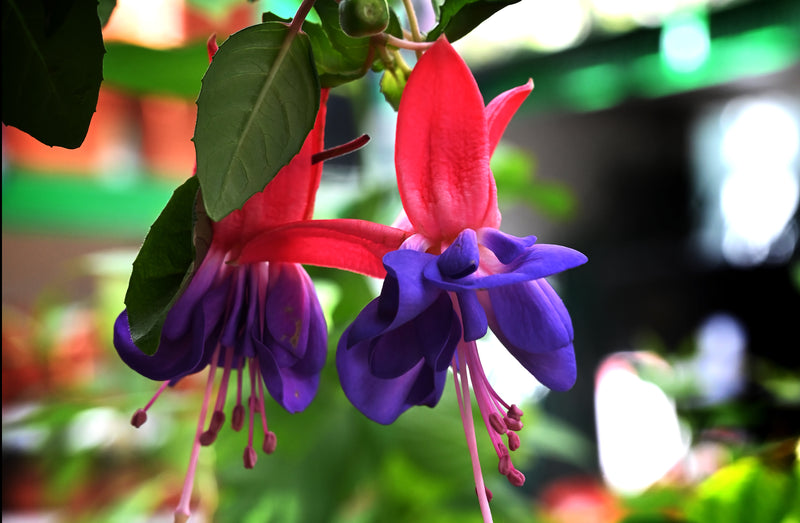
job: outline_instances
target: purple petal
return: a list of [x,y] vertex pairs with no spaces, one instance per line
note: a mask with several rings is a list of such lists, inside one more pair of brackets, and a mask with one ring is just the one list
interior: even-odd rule
[[169,313],[169,327],[174,332],[183,332],[189,328],[189,323],[192,319],[196,308],[207,292],[221,285],[227,289],[229,285],[230,269],[224,264],[225,252],[212,247],[207,253],[184,292],[179,298]]
[[356,408],[373,421],[384,424],[389,424],[396,420],[398,416],[411,407],[418,404],[434,406],[441,397],[446,376],[446,371],[436,372],[426,364],[425,360],[421,359],[405,373],[395,378],[389,379],[378,378],[372,374],[369,362],[369,355],[372,344],[368,341],[363,341],[348,349],[344,348],[344,336],[337,351],[336,362],[341,384],[346,396]]
[[355,344],[403,324],[418,316],[436,300],[441,291],[426,283],[421,274],[426,264],[434,264],[436,256],[407,249],[389,252],[383,257],[387,273],[376,308],[362,317],[363,311],[346,333],[348,346]]
[[477,236],[474,230],[470,229],[466,229],[460,233],[456,239],[437,259],[437,266],[442,274],[447,278],[458,279],[473,273],[477,270],[480,261],[480,257],[477,240]]
[[424,269],[424,277],[439,288],[450,291],[475,290],[494,288],[542,278],[581,265],[587,261],[586,256],[579,252],[563,246],[542,244],[530,247],[510,265],[504,266],[502,272],[482,276],[476,274],[470,275],[458,280],[444,279],[435,266],[428,265]]
[[308,374],[304,372],[299,372],[291,368],[279,368],[269,349],[256,339],[259,366],[263,380],[271,396],[290,413],[295,413],[304,410],[314,398],[318,389],[319,381],[319,372]]
[[[305,409],[315,396],[319,382],[319,374],[325,363],[327,352],[327,328],[324,316],[311,280],[300,264],[270,264],[270,285],[266,297],[267,305],[261,310],[266,310],[259,318],[269,328],[262,328],[255,322],[249,325],[258,356],[262,376],[271,396],[288,411],[294,413]],[[294,346],[294,340],[278,342],[273,334],[286,328],[287,317],[292,321],[291,328],[295,329],[291,336],[297,338],[298,343]]]
[[305,271],[298,264],[280,263],[269,263],[269,286],[266,303],[266,325],[275,342],[280,345],[296,358],[303,358],[308,343],[308,327],[310,322],[311,308],[319,305],[312,287],[311,296],[307,290],[311,283]]
[[556,350],[571,344],[573,337],[572,324],[564,304],[545,279],[530,281],[489,289],[488,293],[491,303],[492,314],[495,319],[494,331],[514,346],[531,353],[543,353]]
[[505,264],[509,264],[523,254],[529,248],[535,244],[536,240],[536,236],[528,236],[522,238],[507,234],[492,228],[483,228],[478,231],[480,243],[492,251],[501,263]]
[[486,334],[488,326],[486,315],[482,305],[479,301],[474,291],[459,291],[457,295],[462,321],[465,341],[473,341],[482,337]]
[[160,381],[176,379],[198,371],[205,367],[216,347],[220,329],[221,309],[225,300],[225,289],[221,288],[214,292],[208,292],[200,303],[195,307],[189,321],[182,320],[186,329],[177,329],[176,322],[172,321],[172,311],[178,310],[182,314],[187,314],[183,306],[186,302],[179,300],[168,315],[163,328],[159,347],[154,355],[147,355],[140,351],[132,341],[128,321],[127,312],[123,311],[116,320],[114,330],[114,345],[121,359],[136,372],[151,379]]
[[435,366],[444,353],[451,355],[455,348],[457,341],[451,334],[454,323],[458,328],[458,317],[447,294],[442,292],[434,303],[421,314],[412,320],[396,328],[383,333],[372,340],[369,358],[370,371],[376,378],[389,379],[396,378],[408,372],[423,357],[431,366]]
[[541,384],[555,391],[563,391],[568,390],[575,384],[577,373],[576,360],[572,344],[566,346],[551,352],[534,354],[517,348],[509,344],[505,344],[509,351]]

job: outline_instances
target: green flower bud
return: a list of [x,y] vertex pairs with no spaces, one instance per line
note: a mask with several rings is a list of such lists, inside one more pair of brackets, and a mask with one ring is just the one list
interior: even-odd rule
[[342,0],[339,4],[339,17],[342,30],[348,35],[352,37],[363,37],[377,34],[383,32],[388,26],[390,17],[387,0]]

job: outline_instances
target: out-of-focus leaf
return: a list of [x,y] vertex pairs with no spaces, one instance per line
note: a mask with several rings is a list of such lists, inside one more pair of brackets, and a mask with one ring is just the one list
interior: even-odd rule
[[102,79],[104,49],[96,0],[77,0],[54,2],[2,0],[2,121],[26,132],[47,145],[74,149],[82,144],[97,104],[99,89]]
[[543,213],[554,219],[565,219],[570,217],[576,207],[574,194],[565,186],[556,182],[540,180],[534,177],[535,167],[535,161],[529,154],[520,149],[505,146],[501,144],[496,150],[491,160],[491,167],[497,182],[498,197],[502,202],[523,203],[534,209]]
[[695,497],[686,509],[689,521],[701,521],[705,523],[742,523],[758,521],[760,523],[781,523],[788,516],[797,514],[800,497],[800,471],[796,459],[792,468],[784,469],[769,466],[754,457],[748,457],[739,460],[717,472],[699,486],[695,493]]
[[102,27],[105,27],[109,20],[112,13],[116,6],[116,0],[99,0],[97,9],[101,24]]
[[125,43],[106,43],[108,52],[104,65],[105,84],[136,94],[155,94],[176,96],[195,100],[200,90],[200,80],[208,66],[208,56],[205,42],[198,42],[184,47],[169,49],[153,49]]
[[195,256],[194,238],[195,206],[199,181],[193,176],[177,189],[151,228],[133,264],[133,269],[125,299],[132,339],[138,348],[147,354],[154,354],[158,347],[164,322],[169,311],[191,278]]
[[198,104],[198,115],[194,138],[197,155],[197,172],[208,214],[214,220],[219,220],[245,203],[249,197],[258,192],[296,155],[313,126],[319,106],[320,86],[308,37],[301,33],[287,39],[288,28],[282,24],[271,22],[249,27],[234,34],[220,46],[204,78]]
[[245,0],[187,0],[188,6],[192,7],[216,17],[220,17],[228,13],[236,6],[246,4]]
[[427,35],[427,41],[433,41],[444,33],[450,42],[454,42],[467,34],[492,15],[504,7],[518,2],[520,0],[446,0],[441,4],[434,2],[434,6],[437,10],[438,23]]

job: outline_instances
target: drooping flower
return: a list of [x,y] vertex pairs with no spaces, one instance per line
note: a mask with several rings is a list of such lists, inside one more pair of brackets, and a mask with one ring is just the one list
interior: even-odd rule
[[514,485],[522,485],[525,477],[512,466],[509,451],[518,449],[522,411],[515,405],[509,405],[495,392],[485,376],[475,343],[490,328],[515,358],[544,385],[555,390],[566,390],[574,384],[576,371],[571,320],[565,306],[545,278],[586,262],[584,254],[562,246],[537,244],[534,236],[519,238],[499,231],[500,220],[494,179],[489,166],[490,157],[511,117],[533,88],[531,82],[501,94],[486,106],[468,67],[445,39],[441,37],[419,60],[404,91],[398,113],[395,164],[405,214],[399,222],[412,234],[400,249],[386,254],[383,260],[387,273],[380,296],[368,304],[343,334],[337,349],[337,367],[345,394],[360,411],[373,420],[388,425],[413,405],[435,406],[443,393],[448,367],[453,369],[457,396],[473,466],[476,486],[484,519],[491,520],[487,492],[479,466],[471,410],[470,382],[487,431],[498,455],[500,472]]
[[[236,404],[231,413],[231,427],[238,432],[247,423],[248,439],[243,458],[245,468],[253,468],[257,459],[254,440],[257,423],[263,431],[262,450],[268,454],[275,450],[278,438],[268,426],[265,408],[266,391],[291,414],[305,410],[316,394],[327,351],[327,327],[313,284],[301,263],[337,267],[380,277],[385,273],[380,261],[384,253],[399,246],[407,235],[404,231],[357,220],[311,220],[322,169],[323,137],[328,91],[324,88],[315,125],[298,153],[261,192],[250,198],[241,209],[212,224],[212,238],[208,250],[189,283],[166,317],[157,351],[151,356],[140,351],[132,340],[126,310],[115,321],[114,344],[121,359],[139,374],[163,383],[148,404],[133,415],[132,424],[138,427],[147,420],[146,412],[163,391],[185,377],[208,368],[208,377],[182,495],[175,512],[176,522],[189,518],[192,486],[200,448],[212,444],[226,421],[224,410],[229,383],[235,373]],[[219,369],[223,373],[214,399],[215,375]],[[217,50],[213,37],[209,42],[209,57]]]

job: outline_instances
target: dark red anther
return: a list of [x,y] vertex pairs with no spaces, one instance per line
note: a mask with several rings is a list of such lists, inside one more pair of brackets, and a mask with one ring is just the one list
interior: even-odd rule
[[208,446],[214,443],[217,437],[218,432],[210,429],[200,434],[199,441],[202,446]]
[[516,451],[520,446],[520,438],[515,432],[511,431],[507,431],[506,436],[507,434],[508,440],[508,448],[512,451]]
[[233,430],[237,431],[241,430],[244,424],[245,415],[245,411],[243,405],[238,404],[233,408],[232,418],[232,422],[231,422]]
[[222,427],[224,423],[225,419],[225,414],[221,410],[213,411],[212,417],[209,428],[209,431],[213,431],[217,434]]
[[513,468],[506,476],[508,480],[513,486],[520,487],[525,484],[525,478],[524,474],[519,471]]
[[518,431],[523,428],[523,424],[520,420],[516,419],[506,416],[503,420],[507,428],[513,431]]
[[498,465],[498,471],[503,475],[508,475],[513,469],[510,457],[506,456],[500,458]]
[[507,429],[502,417],[496,412],[492,412],[489,417],[490,424],[495,431],[499,434],[505,434]]
[[244,460],[244,464],[245,468],[250,469],[254,468],[257,461],[257,455],[255,451],[252,446],[247,446],[245,449],[243,458]]
[[274,432],[270,431],[265,433],[264,440],[262,446],[262,450],[267,454],[271,454],[275,451],[277,443],[277,438]]
[[144,424],[147,420],[147,416],[146,412],[142,409],[138,409],[133,415],[131,419],[131,423],[134,427],[138,428]]
[[[491,502],[493,497],[493,495],[490,489],[489,488],[484,486],[485,493],[486,495],[487,501]],[[475,490],[477,496],[477,487],[475,487]]]
[[508,417],[513,419],[520,420],[523,415],[523,411],[515,404],[512,404],[510,408],[508,410],[507,415]]
[[497,442],[495,446],[498,457],[499,458],[507,457],[509,456],[509,452],[505,445],[500,441],[498,442]]

